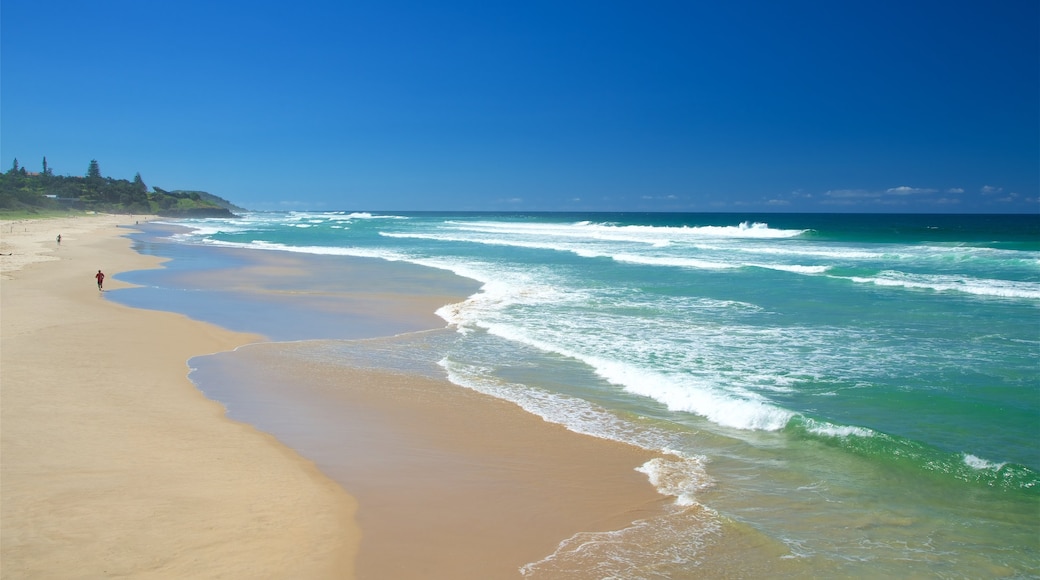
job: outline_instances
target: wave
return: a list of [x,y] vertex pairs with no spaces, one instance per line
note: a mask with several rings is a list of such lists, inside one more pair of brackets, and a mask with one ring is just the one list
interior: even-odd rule
[[887,464],[906,467],[952,477],[965,482],[1006,490],[1040,491],[1040,472],[1023,465],[1006,462],[996,462],[980,458],[967,452],[948,452],[917,441],[861,427],[838,425],[798,415],[791,420],[785,431],[795,436],[815,439],[856,454]]
[[591,364],[597,374],[609,382],[621,386],[626,392],[651,398],[665,405],[670,411],[689,413],[703,417],[720,426],[742,430],[776,431],[782,429],[795,414],[751,393],[740,395],[720,388],[705,380],[691,376],[677,377],[662,373],[640,369],[630,365],[593,357],[582,357],[585,362]]
[[677,497],[675,504],[663,514],[633,522],[625,528],[610,531],[580,532],[561,542],[553,553],[543,559],[526,564],[520,568],[521,575],[527,578],[623,578],[637,580],[688,575],[688,564],[704,557],[704,552],[722,533],[722,517],[718,512],[695,501],[693,494],[711,484],[690,475],[700,473],[702,460],[692,458],[662,457],[651,460],[635,470],[647,475],[652,485],[663,495]]
[[1008,462],[994,463],[968,453],[963,453],[963,460],[965,464],[974,469],[981,470],[999,470],[1006,466]]
[[830,266],[815,265],[811,266],[788,264],[754,264],[751,266],[762,268],[801,274],[813,275],[824,273],[830,269]]
[[857,283],[889,287],[931,290],[939,292],[958,292],[975,295],[1008,298],[1040,299],[1040,283],[1004,280],[982,279],[964,276],[914,274],[887,270],[870,277],[856,276],[845,277],[839,276],[833,277],[847,279]]
[[[838,424],[817,420],[779,406],[762,396],[745,391],[736,392],[713,385],[711,379],[646,370],[633,365],[588,355],[542,341],[506,324],[493,324],[467,318],[466,307],[460,304],[451,306],[451,313],[439,312],[449,322],[459,325],[479,326],[492,335],[546,352],[561,355],[588,365],[597,376],[631,394],[652,399],[666,406],[669,411],[697,415],[719,426],[740,431],[763,431],[816,440],[870,459],[952,477],[962,481],[1001,489],[1040,490],[1040,473],[1022,465],[979,458],[971,453],[949,453],[926,444],[859,426]],[[527,410],[554,422],[564,424],[579,432],[601,436],[605,430],[611,432],[608,438],[628,441],[631,431],[623,435],[616,428],[605,429],[601,426],[608,423],[597,416],[596,412],[575,409],[589,403],[578,402],[540,395],[539,404],[518,403]],[[482,391],[517,402],[531,395],[514,393],[504,397],[500,391]],[[685,492],[674,493],[662,491],[681,502]],[[452,381],[463,385],[468,382],[455,377]],[[528,388],[513,386],[517,393]],[[485,300],[503,299],[488,296]],[[580,423],[580,428],[570,427]]]
[[[742,430],[757,430],[774,431],[782,429],[794,414],[753,393],[734,393],[718,387],[707,380],[690,375],[679,377],[666,373],[642,369],[632,365],[580,352],[536,338],[528,331],[509,324],[489,322],[483,314],[487,309],[497,309],[517,287],[512,283],[501,283],[501,288],[496,289],[485,285],[481,292],[462,303],[446,306],[436,313],[464,333],[478,328],[506,340],[532,347],[543,352],[557,354],[586,364],[603,380],[623,388],[626,392],[658,401],[672,411],[695,414],[721,426]],[[553,290],[549,289],[539,295],[539,300],[554,302]]]
[[629,254],[619,254],[608,257],[617,262],[644,265],[716,270],[741,268],[742,264],[715,261],[675,256],[671,257],[657,256],[648,256]]
[[765,223],[744,221],[734,226],[660,226],[620,225],[585,221],[567,224],[498,222],[469,222],[449,221],[445,223],[460,230],[501,234],[572,237],[648,243],[652,245],[664,245],[674,241],[708,238],[746,238],[763,239],[792,238],[804,234],[807,230],[786,230],[771,228]]
[[686,267],[706,269],[723,269],[740,267],[740,265],[678,257],[661,257],[643,256],[631,254],[613,254],[584,247],[578,247],[555,243],[513,240],[497,238],[477,239],[445,234],[429,234],[380,232],[381,236],[406,239],[418,239],[462,243],[472,243],[485,245],[547,250],[571,253],[584,258],[605,258],[617,261],[644,265]]
[[735,269],[745,267],[755,267],[801,274],[819,274],[827,271],[831,267],[818,265],[779,264],[736,262],[727,262],[680,256],[656,256],[627,253],[616,253],[557,243],[513,240],[498,238],[476,239],[447,234],[436,234],[380,232],[380,236],[403,239],[416,239],[460,243],[471,243],[494,246],[511,247],[566,252],[585,258],[606,258],[617,262],[641,265],[714,270]]
[[494,246],[500,246],[570,252],[587,258],[604,257],[604,253],[552,243],[501,239],[497,238],[485,239],[476,239],[444,234],[403,233],[385,232],[379,232],[380,236],[391,238],[406,239],[416,239],[460,243],[471,243]]
[[[288,218],[297,220],[306,219],[328,221],[371,220],[391,219],[398,220],[406,220],[410,217],[391,214],[383,215],[377,215],[366,212],[344,212],[340,211],[332,212],[312,212],[294,211],[288,213]],[[247,217],[260,216],[263,220],[263,214],[251,214]]]
[[[659,252],[648,253],[627,251],[615,244],[602,244],[606,240],[644,243],[659,248],[670,244],[680,237],[676,232],[696,232],[702,237],[722,229],[728,232],[768,232],[764,237],[778,238],[795,236],[803,230],[775,230],[763,224],[743,224],[739,226],[671,227],[606,225],[587,222],[572,224],[521,224],[506,222],[457,222],[448,222],[451,231],[434,233],[379,231],[380,237],[465,243],[566,252],[587,259],[609,259],[619,263],[704,270],[727,270],[747,267],[768,269],[802,275],[828,274],[860,284],[928,290],[1005,298],[1040,299],[1040,283],[989,279],[938,274],[908,274],[888,269],[875,275],[840,275],[835,272],[843,268],[834,264],[791,263],[787,261],[733,260],[733,255],[723,258],[714,253],[719,250],[730,250],[753,255],[804,256],[810,258],[834,258],[840,260],[873,260],[886,256],[894,260],[930,258],[949,259],[948,249],[927,247],[919,248],[903,247],[892,256],[853,249],[827,249],[766,245],[706,245],[705,255]],[[211,238],[218,234],[234,234],[250,230],[261,234],[269,225],[309,229],[318,223],[367,219],[408,219],[397,215],[374,215],[366,212],[302,213],[291,214],[295,222],[287,223],[284,215],[274,220],[262,214],[247,227],[239,223],[206,221],[194,224],[193,236]],[[280,246],[286,251],[383,257],[389,254],[374,250],[362,252],[357,248],[342,252],[333,248]],[[627,235],[606,235],[602,232],[616,233],[623,232]],[[505,236],[523,234],[519,240]],[[254,247],[261,248],[261,242],[257,241]]]
[[624,578],[630,580],[646,580],[676,577],[690,577],[690,566],[703,558],[708,547],[716,542],[722,533],[721,515],[700,504],[679,511],[648,519],[637,520],[624,529],[601,532],[580,532],[560,543],[552,554],[540,560],[526,564],[519,569],[523,578]]
[[[528,412],[545,420],[562,426],[573,432],[612,441],[634,445],[640,448],[673,456],[681,456],[673,448],[674,435],[652,427],[634,424],[611,413],[599,406],[577,397],[554,393],[525,385],[501,382],[492,378],[481,368],[459,362],[446,357],[438,362],[451,382],[468,389],[513,403]],[[705,457],[701,456],[684,457],[684,476],[689,483],[684,489],[690,490],[706,488],[712,482],[704,470]]]
[[[233,222],[211,220],[204,222],[152,222],[191,228],[188,232],[172,234],[171,238],[176,241],[187,241],[197,239],[206,239],[215,235],[248,232],[264,231],[263,224],[255,223],[244,225]],[[280,227],[282,223],[271,224],[276,227]]]
[[654,266],[665,266],[706,270],[713,270],[736,269],[747,267],[753,267],[808,275],[821,274],[829,270],[831,266],[819,265],[801,265],[797,264],[734,262],[727,262],[676,256],[649,256],[629,254],[616,254],[608,257],[620,263],[627,263]]

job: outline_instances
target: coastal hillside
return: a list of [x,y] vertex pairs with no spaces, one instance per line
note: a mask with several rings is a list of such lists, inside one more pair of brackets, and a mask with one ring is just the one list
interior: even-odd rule
[[169,217],[227,217],[238,211],[246,211],[215,195],[202,191],[167,190],[154,186],[149,190],[138,172],[132,180],[102,177],[97,160],[90,161],[85,177],[55,175],[44,157],[41,171],[33,172],[19,165],[17,158],[10,169],[0,175],[0,214],[23,213],[31,214],[73,210],[92,211],[112,213],[151,214]]

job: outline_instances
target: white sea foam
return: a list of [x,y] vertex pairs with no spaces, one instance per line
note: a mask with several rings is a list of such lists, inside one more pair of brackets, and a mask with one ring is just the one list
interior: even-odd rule
[[423,239],[449,242],[472,243],[495,246],[500,246],[568,252],[584,258],[609,258],[618,262],[657,266],[682,267],[704,269],[726,269],[740,267],[740,264],[734,264],[679,257],[649,256],[630,254],[614,254],[607,248],[598,249],[592,246],[579,246],[570,244],[490,238],[481,239],[469,238],[446,234],[426,234],[379,232],[383,237],[398,238]]
[[648,234],[663,235],[674,241],[686,239],[707,237],[724,238],[744,238],[767,239],[792,238],[803,234],[807,230],[782,230],[771,228],[767,224],[758,222],[752,223],[744,221],[736,226],[700,226],[692,227],[688,226],[674,227],[652,226],[631,226],[591,225],[587,227],[596,231],[617,232],[631,235],[636,234],[644,236]]
[[[574,289],[564,292],[552,285],[550,275],[533,271],[523,273],[500,271],[493,274],[483,271],[469,276],[486,282],[479,292],[463,302],[443,307],[436,313],[465,334],[479,328],[501,338],[585,363],[599,376],[631,393],[659,401],[673,411],[696,414],[727,427],[751,430],[779,430],[786,425],[794,413],[778,407],[762,396],[758,391],[791,392],[791,377],[749,368],[727,377],[703,367],[695,375],[682,369],[705,366],[685,358],[690,355],[684,349],[656,342],[680,339],[685,332],[676,333],[669,330],[664,319],[658,318],[649,334],[636,328],[629,328],[625,319],[604,318],[604,313],[590,323],[580,310],[572,314],[554,316],[550,322],[532,319],[524,314],[527,309],[512,315],[507,310],[551,303],[557,310],[567,304],[588,305],[593,298]],[[718,338],[729,342],[742,340],[729,332],[720,329]],[[741,307],[738,303],[714,301],[714,307]],[[692,340],[714,340],[702,333],[694,333]],[[784,336],[771,338],[782,342]],[[610,308],[624,307],[623,303]]]
[[677,498],[675,504],[659,515],[634,521],[623,529],[600,532],[580,532],[561,542],[553,553],[540,560],[523,565],[519,570],[526,579],[579,577],[643,579],[670,577],[669,571],[684,573],[693,568],[704,555],[704,550],[722,530],[721,519],[717,512],[695,501],[696,492],[710,485],[710,480],[703,476],[703,458],[664,457],[651,460],[635,470],[645,473],[660,493]]
[[390,214],[386,215],[376,215],[366,212],[353,212],[345,215],[346,219],[359,220],[406,220],[411,219],[406,216],[394,215]]
[[752,264],[753,266],[763,268],[802,274],[820,274],[826,272],[831,267],[819,265],[813,266],[789,264]]
[[718,270],[739,268],[749,266],[801,274],[820,274],[825,272],[831,267],[824,265],[805,265],[773,263],[753,263],[729,261],[716,261],[678,256],[659,256],[624,254],[618,254],[611,257],[616,261],[624,263],[630,263],[657,266],[666,266],[710,270]]
[[[445,370],[450,381],[457,385],[513,403],[530,413],[540,417],[549,422],[558,424],[574,432],[637,446],[650,451],[676,454],[669,450],[674,436],[655,428],[633,424],[584,399],[554,393],[531,386],[500,382],[490,377],[486,369],[444,358],[438,364]],[[698,457],[686,467],[696,471],[688,476],[693,480],[709,481],[703,470],[704,458]]]
[[[442,234],[397,233],[389,232],[380,232],[381,236],[392,238],[411,239],[420,239],[449,242],[472,243],[495,246],[503,246],[582,253],[584,250],[555,243],[551,243],[493,238],[468,238],[455,235]],[[585,257],[595,257],[599,255],[593,252],[586,252]]]
[[702,455],[696,457],[657,457],[646,462],[635,470],[647,475],[650,482],[661,494],[674,497],[677,505],[688,506],[696,504],[696,493],[711,486],[711,480],[704,475],[704,464],[706,460]]
[[995,471],[999,470],[1005,466],[1007,462],[999,463],[995,463],[978,457],[974,455],[965,453],[963,456],[963,460],[966,465],[977,470],[991,470]]
[[873,437],[876,433],[872,430],[860,427],[844,425],[840,425],[808,419],[805,419],[806,427],[809,432],[823,436],[840,438],[853,436],[866,438]]
[[[316,224],[332,222],[346,222],[358,220],[405,220],[410,218],[403,216],[390,214],[384,215],[375,215],[368,212],[315,212],[297,211],[288,213],[288,220],[305,221]],[[267,214],[250,214],[245,217],[250,222],[260,222],[271,221]],[[275,221],[283,223],[287,220],[282,218]],[[282,214],[274,214],[279,217]]]
[[618,262],[657,266],[665,266],[713,270],[739,268],[742,264],[721,262],[675,256],[676,257],[651,256],[628,254],[618,254],[611,257]]
[[203,238],[223,233],[232,233],[255,230],[255,226],[243,227],[232,224],[220,222],[198,222],[188,223],[176,223],[175,225],[191,227],[191,231],[185,233],[175,234],[173,238],[179,240]]
[[516,235],[574,237],[645,243],[659,245],[673,241],[700,238],[749,238],[764,239],[793,238],[802,234],[807,230],[782,230],[771,228],[766,223],[757,223],[743,222],[735,226],[703,226],[691,227],[649,226],[604,224],[585,221],[567,224],[500,222],[452,222],[447,223],[461,230],[507,233]]
[[[450,232],[380,232],[381,236],[390,238],[427,240],[567,252],[585,258],[608,258],[617,262],[653,266],[713,270],[729,269],[752,266],[801,274],[817,274],[825,272],[831,266],[776,263],[752,263],[691,256],[689,250],[661,251],[671,245],[672,241],[658,237],[606,235],[594,230],[580,229],[573,231],[549,224],[478,224],[459,225]],[[631,246],[631,242],[648,244],[642,248]],[[656,234],[660,228],[651,228]],[[757,232],[761,228],[750,228]],[[719,247],[712,253],[717,255]],[[583,226],[590,229],[596,226]]]
[[854,282],[881,286],[931,290],[941,292],[958,292],[975,295],[1008,298],[1040,299],[1040,283],[1004,280],[982,279],[962,276],[911,274],[895,271],[883,271],[872,277],[848,277]]
[[825,247],[813,245],[740,245],[729,244],[725,246],[717,245],[706,245],[702,244],[697,247],[706,250],[722,250],[743,253],[820,258],[845,261],[854,260],[852,261],[873,260],[883,258],[886,254],[849,247]]
[[561,542],[554,552],[541,560],[524,565],[519,570],[522,576],[532,580],[566,578],[591,578],[641,580],[649,580],[689,575],[703,557],[706,548],[721,531],[720,517],[716,512],[701,505],[695,505],[675,512],[636,521],[624,529],[602,532],[581,532]]
[[644,370],[629,364],[584,353],[536,338],[524,330],[508,324],[487,322],[478,314],[467,317],[456,312],[455,322],[476,324],[494,335],[583,362],[591,367],[595,373],[609,382],[620,386],[630,393],[651,398],[665,404],[670,410],[700,415],[719,425],[736,429],[772,431],[782,429],[794,414],[769,403],[751,392],[727,392],[701,378],[689,375],[680,378],[660,372]]

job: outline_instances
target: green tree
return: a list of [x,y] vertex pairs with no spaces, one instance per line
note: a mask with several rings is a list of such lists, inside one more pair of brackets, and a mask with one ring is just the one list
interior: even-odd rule
[[19,171],[19,166],[17,158],[15,158],[13,164],[13,165],[10,171],[11,174],[17,174]]
[[138,171],[135,176],[133,183],[134,189],[138,192],[143,193],[147,193],[147,188],[142,178],[140,173]]
[[100,178],[101,176],[97,160],[92,159],[89,165],[87,175],[88,178]]
[[53,170],[48,167],[48,165],[46,157],[44,155],[43,160],[43,168],[42,175],[45,176],[52,176],[53,174]]

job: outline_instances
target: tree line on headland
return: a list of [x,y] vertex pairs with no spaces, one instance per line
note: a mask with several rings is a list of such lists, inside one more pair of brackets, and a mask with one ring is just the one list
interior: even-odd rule
[[244,210],[217,196],[202,191],[167,191],[153,186],[150,193],[139,172],[132,181],[101,176],[98,160],[91,160],[84,177],[55,175],[44,157],[41,172],[30,172],[15,159],[11,168],[0,175],[0,211],[15,211],[31,213],[77,210],[111,213],[154,214],[169,217],[220,217],[232,215],[232,210],[240,211]]

